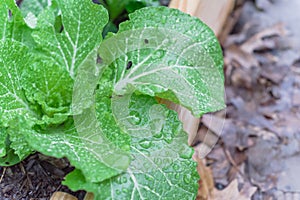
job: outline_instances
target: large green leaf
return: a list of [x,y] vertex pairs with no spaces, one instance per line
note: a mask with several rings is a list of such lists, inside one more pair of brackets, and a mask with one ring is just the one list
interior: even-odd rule
[[18,116],[22,115],[25,119],[31,120],[36,116],[35,112],[32,110],[24,94],[22,86],[23,73],[25,68],[32,63],[31,60],[31,56],[28,52],[28,49],[20,43],[15,41],[6,40],[6,41],[0,43],[0,98],[0,114],[2,123],[4,127],[8,126],[11,120],[13,120]]
[[[1,156],[2,157],[1,162],[5,165],[12,165],[28,156],[33,151],[25,139],[23,133],[29,131],[37,118],[39,117],[34,107],[27,100],[24,93],[22,81],[24,77],[24,69],[28,66],[32,64],[32,58],[28,51],[28,49],[22,44],[14,40],[18,39],[17,35],[12,34],[12,35],[7,34],[7,32],[14,33],[20,32],[26,26],[20,26],[20,30],[10,29],[11,23],[7,28],[2,41],[0,41],[0,115],[1,127],[4,128],[1,132],[1,143],[6,145],[1,147],[2,151]],[[27,121],[28,126],[22,127],[20,117]]]
[[[53,156],[58,158],[67,157],[73,166],[82,171],[86,179],[90,182],[100,182],[106,179],[119,174],[122,170],[122,167],[126,169],[130,160],[124,160],[121,154],[112,154],[109,150],[109,143],[106,143],[101,137],[93,136],[82,137],[82,136],[78,134],[72,122],[71,124],[66,124],[62,127],[57,128],[49,129],[41,133],[37,133],[37,132],[26,135],[26,138],[34,149],[44,154],[49,156]],[[121,160],[124,162],[116,167],[113,164],[109,165],[111,163],[116,163]],[[85,123],[82,124],[86,125]]]
[[[64,184],[68,185],[73,190],[85,189],[95,194],[95,199],[112,199],[116,198],[121,199],[170,199],[176,197],[183,199],[195,199],[198,186],[197,182],[199,178],[196,169],[196,163],[191,160],[193,150],[186,145],[187,138],[187,134],[182,131],[182,127],[174,111],[170,111],[162,105],[157,104],[154,98],[147,96],[133,95],[128,105],[130,115],[126,117],[128,118],[127,124],[122,121],[117,121],[121,128],[130,134],[131,140],[130,144],[132,161],[126,172],[103,182],[95,184],[90,182],[77,170],[68,175]],[[125,110],[119,106],[126,107],[121,102],[129,100],[122,97],[110,106],[105,100],[111,98],[98,97],[98,118],[103,128],[108,123],[116,123],[113,121],[106,121],[103,119],[110,119],[111,112],[105,112],[105,109],[109,111],[111,106],[116,110],[116,106],[121,114]],[[123,142],[118,132],[112,131],[108,139],[114,141]],[[104,96],[103,90],[98,91]],[[119,119],[120,115],[115,118]]]
[[115,81],[114,93],[118,95],[124,95],[136,90],[148,95],[161,97],[180,104],[190,109],[194,115],[199,116],[207,112],[212,112],[224,108],[224,81],[222,65],[222,52],[217,40],[212,31],[203,23],[199,19],[192,17],[177,10],[160,7],[151,7],[141,9],[130,15],[130,20],[121,24],[119,32],[114,35],[111,34],[102,44],[100,50],[100,54],[106,64],[112,64],[117,66],[117,75]]
[[[167,182],[170,188],[177,189],[182,187],[182,181],[177,184],[173,184],[171,175],[185,171],[188,177],[190,177],[192,185],[188,192],[180,192],[175,195],[192,196],[196,194],[198,176],[196,170],[195,164],[191,159],[193,152],[191,148],[187,146],[187,134],[183,132],[182,126],[177,117],[177,113],[169,110],[164,106],[157,104],[155,98],[139,94],[128,94],[119,96],[113,94],[114,81],[116,76],[114,68],[117,67],[112,65],[104,71],[100,80],[96,94],[95,102],[96,106],[96,114],[93,107],[84,111],[79,115],[74,117],[76,123],[76,127],[82,138],[93,138],[92,141],[86,141],[86,145],[90,148],[95,148],[94,152],[104,151],[103,140],[96,141],[95,137],[105,138],[110,150],[109,156],[113,157],[118,155],[123,156],[121,151],[116,151],[117,148],[125,150],[130,148],[130,152],[131,162],[127,170],[119,176],[129,182],[138,181],[141,185],[145,184],[145,175],[161,177],[161,181]],[[127,184],[120,184],[118,181],[120,177],[109,180],[112,185],[107,185],[107,181],[99,183],[97,187],[88,180],[83,180],[83,176],[78,175],[78,171],[69,175],[65,184],[70,185],[72,189],[85,189],[95,193],[97,199],[111,199],[113,194],[121,198],[129,199],[132,192],[135,192],[135,188]],[[85,89],[89,91],[91,86],[89,81],[93,78],[93,70],[86,67],[84,71],[91,72],[91,74],[82,76],[87,80],[81,87],[77,88],[76,93]],[[152,190],[164,198],[169,198],[171,194],[160,191],[160,186]],[[142,198],[143,195],[151,197],[152,191],[144,191],[141,197],[135,194],[137,199]],[[90,99],[87,97],[80,102],[83,104],[90,104]],[[123,195],[118,196],[121,187],[126,191]],[[119,159],[114,165],[122,165],[123,159]],[[89,94],[92,100],[93,93]],[[98,126],[92,122],[98,122]],[[103,148],[97,149],[98,145]],[[133,180],[135,176],[138,180]],[[72,179],[78,179],[78,182]]]
[[[33,36],[37,44],[38,44],[34,52],[35,56],[35,62],[27,70],[27,76],[24,82],[28,99],[33,103],[37,102],[42,107],[43,111],[46,115],[43,120],[49,123],[54,123],[58,124],[64,121],[70,112],[70,106],[72,98],[73,84],[73,80],[77,72],[77,68],[86,63],[90,64],[90,60],[95,60],[95,54],[91,55],[94,51],[99,46],[102,39],[101,32],[108,20],[108,15],[106,10],[100,5],[94,4],[90,1],[83,0],[77,1],[70,0],[66,1],[57,0],[60,10],[55,6],[49,7],[40,14],[37,29],[33,32]],[[91,63],[94,65],[97,63]]]
[[[41,57],[45,59],[50,60],[57,65],[60,66],[66,70],[73,79],[76,74],[76,70],[86,58],[100,43],[102,39],[101,33],[103,28],[108,23],[108,16],[107,12],[103,6],[92,3],[92,1],[80,0],[69,0],[65,1],[61,0],[57,0],[61,13],[58,17],[56,9],[48,9],[39,16],[38,26],[39,30],[33,33],[33,37],[38,44],[38,50],[42,51]],[[58,23],[60,27],[56,27]]]
[[[114,118],[109,117],[104,119],[103,123],[98,122],[95,112],[95,107],[89,99],[85,99],[86,92],[93,92],[91,88],[92,88],[89,77],[96,79],[96,85],[98,81],[95,71],[102,70],[96,66],[97,57],[96,51],[93,51],[86,59],[82,65],[83,68],[89,70],[78,70],[78,78],[74,88],[73,111],[76,114],[70,119],[56,128],[46,128],[45,131],[28,134],[26,138],[31,146],[36,150],[46,155],[52,156],[57,158],[66,157],[70,160],[71,164],[82,171],[86,179],[90,182],[100,182],[113,176],[115,176],[126,170],[130,162],[130,158],[128,155],[130,139],[117,127]],[[119,143],[115,145],[106,137],[104,137],[114,133],[115,138],[117,136]],[[108,102],[103,101],[101,109],[104,111],[101,115],[105,115],[105,109],[109,106],[104,104]],[[46,118],[41,121],[46,121]],[[75,123],[73,125],[73,119]],[[70,120],[71,124],[68,124]]]

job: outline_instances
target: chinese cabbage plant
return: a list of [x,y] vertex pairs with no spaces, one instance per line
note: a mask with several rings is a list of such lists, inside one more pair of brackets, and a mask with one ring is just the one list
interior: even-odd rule
[[25,0],[19,8],[13,0],[3,0],[0,5],[0,165],[5,166],[16,164],[35,151],[58,158],[67,157],[76,170],[67,175],[64,183],[73,190],[83,189],[94,193],[95,199],[195,199],[197,192],[199,178],[196,169],[196,163],[192,160],[193,150],[187,144],[187,136],[175,112],[158,103],[157,98],[163,98],[186,107],[198,118],[205,113],[219,110],[224,107],[224,90],[223,83],[222,54],[219,44],[212,31],[198,19],[176,10],[163,7],[154,7],[142,8],[129,15],[129,20],[121,23],[117,34],[109,33],[103,40],[102,32],[109,19],[107,11],[103,6],[95,4],[88,0],[57,0],[53,1],[33,0]]

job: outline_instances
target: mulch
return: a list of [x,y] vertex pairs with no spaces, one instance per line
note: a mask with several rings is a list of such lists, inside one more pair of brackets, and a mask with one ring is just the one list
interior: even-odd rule
[[59,159],[48,157],[37,153],[30,156],[26,159],[20,163],[11,167],[0,167],[1,180],[0,185],[0,200],[48,200],[55,191],[61,191],[66,192],[72,194],[82,200],[85,194],[85,191],[74,192],[70,191],[67,187],[62,185],[61,182],[67,173],[68,173],[74,169],[69,165],[69,162],[65,159]]

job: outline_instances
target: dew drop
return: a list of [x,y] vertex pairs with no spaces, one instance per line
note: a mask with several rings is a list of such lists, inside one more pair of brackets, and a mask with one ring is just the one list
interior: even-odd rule
[[191,175],[187,174],[183,176],[185,177],[183,178],[185,183],[189,184],[191,181]]
[[128,194],[128,189],[122,189],[122,192],[126,194],[127,192]]
[[156,119],[154,121],[153,119],[150,125],[151,131],[154,135],[155,134],[161,132],[162,132],[162,131],[164,124],[164,120]]
[[122,177],[121,180],[122,185],[123,184],[127,183],[127,178],[126,177]]
[[184,150],[186,151],[180,154],[180,156],[181,158],[186,159],[190,159],[192,156],[194,152],[192,148],[188,148]]
[[116,194],[119,195],[121,194],[121,191],[120,190],[116,190]]
[[163,160],[161,158],[158,158],[154,159],[155,164],[159,167],[161,167],[163,163]]
[[135,125],[139,125],[141,122],[141,117],[139,112],[135,111],[131,111],[130,114],[130,118],[129,119],[130,123],[134,124]]
[[168,65],[171,66],[175,65],[176,63],[176,61],[174,60],[170,60],[169,62],[168,60]]
[[153,136],[153,137],[158,138],[162,138],[163,135],[162,132],[159,132],[154,135]]
[[180,169],[179,165],[175,164],[172,165],[174,166],[172,166],[175,171],[179,170]]
[[158,51],[154,52],[154,53],[152,57],[154,59],[159,59],[163,57],[164,56],[164,52],[162,51]]
[[167,142],[169,145],[172,141],[172,137],[166,137],[164,138],[165,142]]
[[146,174],[145,179],[149,181],[153,181],[154,179],[152,176],[148,175],[147,176]]
[[161,24],[165,24],[166,22],[166,16],[162,16],[161,20]]
[[150,141],[146,139],[143,140],[139,142],[141,143],[139,143],[141,147],[146,148],[144,149],[149,149],[152,145],[152,141]]

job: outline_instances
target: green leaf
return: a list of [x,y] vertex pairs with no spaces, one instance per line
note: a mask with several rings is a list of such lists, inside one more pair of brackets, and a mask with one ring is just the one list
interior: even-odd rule
[[109,15],[110,13],[110,18],[112,21],[116,18],[124,11],[125,7],[129,2],[131,0],[106,0],[106,3],[108,7]]
[[8,146],[6,150],[6,155],[2,157],[0,157],[0,166],[12,166],[22,161],[19,157],[19,156],[15,154],[14,150],[9,148]]
[[[169,179],[165,177],[169,168],[175,165],[175,170],[186,170],[195,173],[189,176],[194,180],[198,180],[194,161],[190,160],[194,150],[187,146],[187,135],[182,130],[182,126],[177,117],[177,113],[170,111],[164,106],[157,104],[155,98],[143,95],[132,94],[130,95],[116,96],[112,93],[114,81],[116,76],[114,66],[110,66],[109,68],[105,69],[99,82],[98,88],[96,92],[95,102],[96,106],[96,114],[93,107],[82,112],[80,116],[75,116],[76,128],[81,134],[81,138],[93,138],[92,142],[98,140],[93,137],[98,137],[107,139],[111,152],[110,156],[117,156],[123,152],[113,150],[119,148],[126,151],[130,144],[131,161],[126,172],[121,175],[127,176],[129,171],[134,175],[144,173],[146,174],[157,173],[154,175],[163,174],[167,182]],[[118,192],[116,191],[118,187],[110,189],[106,188],[106,182],[96,183],[99,184],[97,191],[90,188],[94,188],[88,180],[83,184],[84,180],[80,179],[78,183],[73,183],[74,176],[70,175],[69,179],[65,184],[71,184],[72,189],[85,189],[89,191],[94,192],[99,199],[110,199],[112,196],[107,196]],[[84,78],[88,80],[87,84],[80,85],[81,87],[90,90],[89,80],[93,79],[93,70],[87,67],[81,72],[92,72],[90,75],[83,75]],[[125,195],[130,196],[129,192],[134,190],[131,186],[125,185],[118,186],[123,187],[128,191]],[[86,146],[95,149],[94,152],[99,151],[96,145],[88,145],[92,141],[87,141]],[[194,181],[196,187],[190,190],[194,195],[197,190],[197,181]],[[82,103],[88,105],[90,101],[87,96]],[[116,160],[115,165],[122,165],[122,160]],[[169,194],[162,193],[163,197],[168,197]],[[94,121],[98,121],[99,125],[93,124]],[[82,91],[78,87],[77,91]],[[185,164],[189,166],[187,170]],[[139,181],[143,181],[141,176]],[[105,189],[99,189],[105,186]],[[85,83],[83,80],[79,82]],[[100,130],[96,132],[98,127]],[[112,182],[116,182],[113,178]]]
[[[66,113],[70,112],[70,106],[72,98],[73,80],[66,71],[62,67],[50,62],[46,60],[33,59],[35,61],[30,65],[25,68],[24,76],[22,82],[26,92],[26,96],[29,101],[33,104],[38,103],[41,107],[43,111],[45,118],[49,118],[53,118],[55,114],[60,113]],[[43,119],[43,121],[47,121],[46,119]],[[56,122],[59,123],[60,119]]]
[[5,40],[7,36],[8,28],[7,28],[9,25],[9,11],[8,7],[6,3],[1,3],[0,6],[0,16],[1,14],[0,21],[0,36],[1,40]]
[[84,176],[80,170],[76,169],[73,170],[73,171],[68,174],[65,178],[65,179],[62,183],[63,185],[67,185],[71,190],[75,191],[80,190],[83,188],[88,191],[97,191],[98,186],[99,185],[95,183],[87,182]]
[[7,148],[8,144],[7,145],[8,136],[6,128],[0,126],[0,157],[4,157],[5,156],[7,152]]
[[[77,69],[86,58],[100,43],[102,39],[101,33],[108,20],[108,16],[107,12],[103,6],[92,3],[92,1],[80,0],[69,0],[65,1],[61,0],[57,0],[60,9],[61,17],[56,16],[57,10],[55,9],[48,9],[39,16],[38,25],[38,31],[33,32],[33,36],[38,45],[37,51],[41,51],[41,57],[53,63],[58,66],[60,66],[68,73],[70,77],[74,78],[76,74]],[[56,20],[61,21],[61,25],[58,32],[55,26],[57,24]]]
[[[98,77],[101,73],[102,69],[95,66],[96,61],[91,61],[91,64],[82,65],[78,72],[79,72],[75,82],[73,97],[73,106],[72,104],[73,111],[77,115],[73,116],[75,126],[77,131],[77,135],[82,141],[81,147],[83,146],[94,155],[94,160],[95,159],[110,170],[114,170],[116,174],[111,175],[116,175],[126,170],[130,162],[130,157],[128,154],[130,143],[130,137],[120,130],[116,123],[114,118],[111,112],[109,95],[110,96],[112,92],[111,84],[112,84],[110,71],[106,70],[103,75],[99,85],[99,95],[96,96],[97,102],[96,104],[93,97],[93,93],[98,82]],[[87,177],[84,169],[77,165],[77,168],[81,169],[87,179],[91,179]],[[101,181],[105,179],[97,179],[91,182]],[[100,106],[96,109],[94,106]]]
[[[35,122],[38,116],[33,108],[26,99],[22,86],[22,80],[24,76],[24,68],[31,64],[31,58],[27,48],[18,42],[7,39],[7,40],[0,42],[0,113],[0,121],[3,122],[1,126],[7,128],[6,132],[8,139],[1,138],[1,142],[9,143],[9,148],[7,144],[6,152],[7,156],[12,157],[14,161],[10,161],[10,158],[5,159],[4,164],[7,162],[11,164],[16,162],[15,155],[17,155],[19,160],[21,160],[28,156],[33,151],[23,136],[24,132],[30,132],[31,127]],[[26,127],[23,123],[22,120],[26,122]]]
[[[109,143],[99,142],[99,139],[103,139],[96,136],[85,137],[79,136],[73,124],[70,124],[66,124],[62,127],[55,128],[49,129],[40,133],[37,132],[26,135],[26,138],[30,145],[36,150],[46,155],[51,156],[58,158],[67,157],[73,166],[82,171],[86,179],[90,182],[100,182],[106,179],[119,174],[121,166],[117,169],[112,167],[113,165],[105,164],[116,162],[116,160],[122,159],[123,157],[117,155],[113,155],[109,157],[106,155],[111,155],[109,151],[106,151]],[[128,164],[128,160],[124,160],[123,166],[126,168]]]
[[5,1],[0,4],[0,17],[1,15],[0,24],[0,36],[3,41],[7,39],[13,39],[27,45],[31,47],[35,44],[31,36],[32,31],[31,28],[29,28],[28,24],[30,24],[30,20],[25,21],[21,13],[14,0],[3,0]]
[[[27,75],[24,79],[24,83],[27,97],[31,103],[37,102],[41,107],[45,115],[41,123],[49,124],[59,124],[66,120],[68,115],[71,113],[70,108],[74,83],[73,80],[77,72],[77,68],[86,63],[90,64],[90,60],[94,61],[96,59],[95,54],[91,55],[100,44],[102,40],[101,32],[108,20],[107,11],[101,5],[97,5],[85,0],[75,1],[70,0],[66,1],[57,0],[60,10],[55,6],[49,7],[40,14],[38,24],[37,30],[33,32],[33,36],[38,45],[34,52],[35,58],[35,62],[27,68]],[[94,65],[97,63],[91,63]]]
[[26,17],[30,13],[35,14],[33,15],[38,16],[46,7],[51,5],[51,0],[24,0],[21,2],[20,9],[21,11],[23,16]]
[[31,64],[31,57],[29,53],[27,48],[21,44],[15,41],[9,41],[0,42],[0,102],[0,111],[1,121],[4,127],[6,127],[9,125],[10,121],[14,120],[18,116],[23,116],[27,120],[33,120],[36,115],[34,111],[31,108],[26,98],[22,87],[23,71],[25,67]]
[[99,82],[98,88],[96,92],[95,102],[96,106],[96,117],[100,127],[102,131],[101,132],[105,138],[107,138],[111,143],[117,147],[126,151],[130,150],[131,137],[121,129],[119,125],[116,121],[115,117],[112,110],[112,103],[111,101],[113,85],[113,71],[108,67],[104,72]]
[[[111,106],[104,103],[105,97],[101,98],[98,96],[106,96],[102,87],[97,98],[99,118],[101,125],[105,126],[105,119],[110,119],[108,113],[104,110],[116,109],[120,114],[124,112],[124,106],[123,101],[130,100],[129,105],[129,115],[125,124],[125,119],[120,121],[119,115],[115,115],[116,120],[121,128],[129,133],[132,139],[130,144],[132,160],[128,169],[122,174],[100,183],[94,184],[89,181],[77,170],[68,175],[64,184],[68,185],[72,190],[84,189],[95,194],[95,199],[112,199],[116,197],[119,199],[170,199],[176,197],[181,197],[181,199],[195,199],[198,187],[197,182],[199,178],[196,169],[196,163],[191,160],[193,150],[186,145],[187,135],[183,130],[176,113],[157,103],[154,98],[147,96],[134,95],[130,98],[119,97],[121,99],[114,100]],[[122,142],[119,135],[116,131],[112,131],[108,140]],[[108,120],[106,123],[114,123],[116,122]],[[102,99],[102,103],[99,99]]]
[[129,169],[126,174],[123,174],[119,176],[106,181],[101,184],[98,189],[97,194],[95,199],[112,199],[116,196],[121,199],[164,199],[168,200],[175,199],[187,199],[194,200],[196,197],[198,185],[197,182],[199,178],[195,169],[196,165],[191,160],[184,162],[181,159],[171,165],[162,169],[156,171],[152,171],[147,173],[143,172],[133,172]]
[[14,154],[18,156],[20,160],[24,159],[34,151],[27,141],[25,137],[26,134],[33,134],[34,130],[32,128],[34,122],[30,121],[23,116],[17,116],[14,120],[10,121],[9,128],[8,126],[7,132],[9,136],[9,147],[14,150]]
[[212,31],[203,23],[199,19],[192,17],[177,10],[160,7],[151,7],[141,9],[130,15],[130,20],[121,24],[118,34],[110,35],[101,45],[100,54],[106,64],[117,65],[117,75],[115,81],[114,93],[118,95],[122,95],[130,93],[137,90],[142,93],[152,96],[158,96],[180,104],[189,109],[197,116],[201,116],[203,113],[216,111],[224,108],[224,81],[222,65],[222,52],[217,40]]
[[126,4],[126,9],[128,13],[132,13],[133,12],[144,7],[155,6],[159,6],[160,4],[158,0],[131,0],[128,4],[127,6]]

